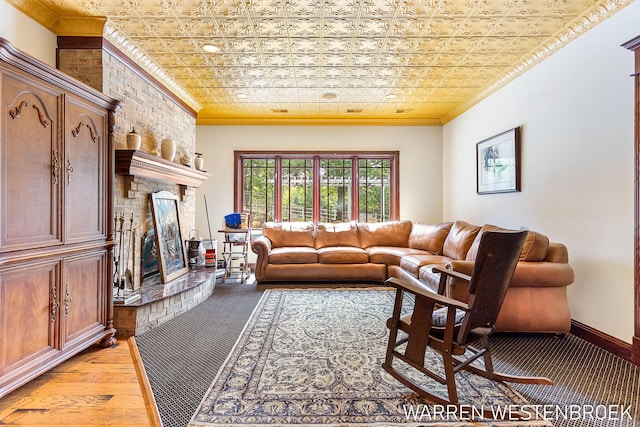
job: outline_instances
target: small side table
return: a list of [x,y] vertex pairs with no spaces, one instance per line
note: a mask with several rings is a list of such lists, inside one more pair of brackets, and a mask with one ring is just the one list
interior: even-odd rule
[[222,257],[225,262],[225,271],[222,281],[223,283],[232,276],[238,275],[241,283],[248,279],[250,275],[250,270],[248,261],[248,257],[250,246],[250,229],[237,229],[225,228],[217,231],[224,234]]

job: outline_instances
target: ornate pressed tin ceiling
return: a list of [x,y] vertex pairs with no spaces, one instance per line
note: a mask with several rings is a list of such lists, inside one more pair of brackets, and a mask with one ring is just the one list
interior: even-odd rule
[[[633,0],[160,0],[11,0],[16,6],[41,22],[49,20],[37,15],[52,14],[62,19],[80,15],[107,17],[104,36],[173,90],[198,112],[198,124],[287,124],[437,124],[446,123],[536,63],[622,8]],[[218,53],[207,53],[203,49],[206,44],[219,48]]]

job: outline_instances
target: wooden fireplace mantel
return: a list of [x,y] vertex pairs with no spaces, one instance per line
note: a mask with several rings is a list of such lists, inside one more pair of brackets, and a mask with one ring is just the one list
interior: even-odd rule
[[115,150],[115,172],[120,175],[141,177],[157,181],[176,184],[191,187],[201,187],[204,182],[211,176],[210,174],[187,166],[181,165],[141,151],[135,150]]

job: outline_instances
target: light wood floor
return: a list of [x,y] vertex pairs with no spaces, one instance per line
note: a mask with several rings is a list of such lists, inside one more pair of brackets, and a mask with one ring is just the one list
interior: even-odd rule
[[130,342],[119,340],[115,346],[105,349],[94,346],[49,371],[31,382],[0,399],[0,426],[124,426],[133,427],[142,426],[161,427],[161,423],[155,405],[134,341]]

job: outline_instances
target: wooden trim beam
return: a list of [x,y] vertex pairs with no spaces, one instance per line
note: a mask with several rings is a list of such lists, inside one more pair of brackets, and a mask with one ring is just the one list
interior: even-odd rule
[[633,360],[633,350],[632,345],[596,329],[572,319],[571,324],[571,333],[599,347],[604,349],[617,356],[623,359],[636,364]]
[[194,187],[200,187],[211,175],[208,173],[194,169],[190,167],[181,165],[141,151],[133,150],[115,150],[116,155],[115,170],[116,174],[128,176],[138,176],[157,181],[170,183]]
[[634,184],[635,188],[634,193],[634,294],[634,335],[632,341],[632,362],[640,366],[640,36],[639,36],[621,45],[634,52],[635,63],[634,76],[635,83],[634,96],[634,125],[635,129],[634,134]]

